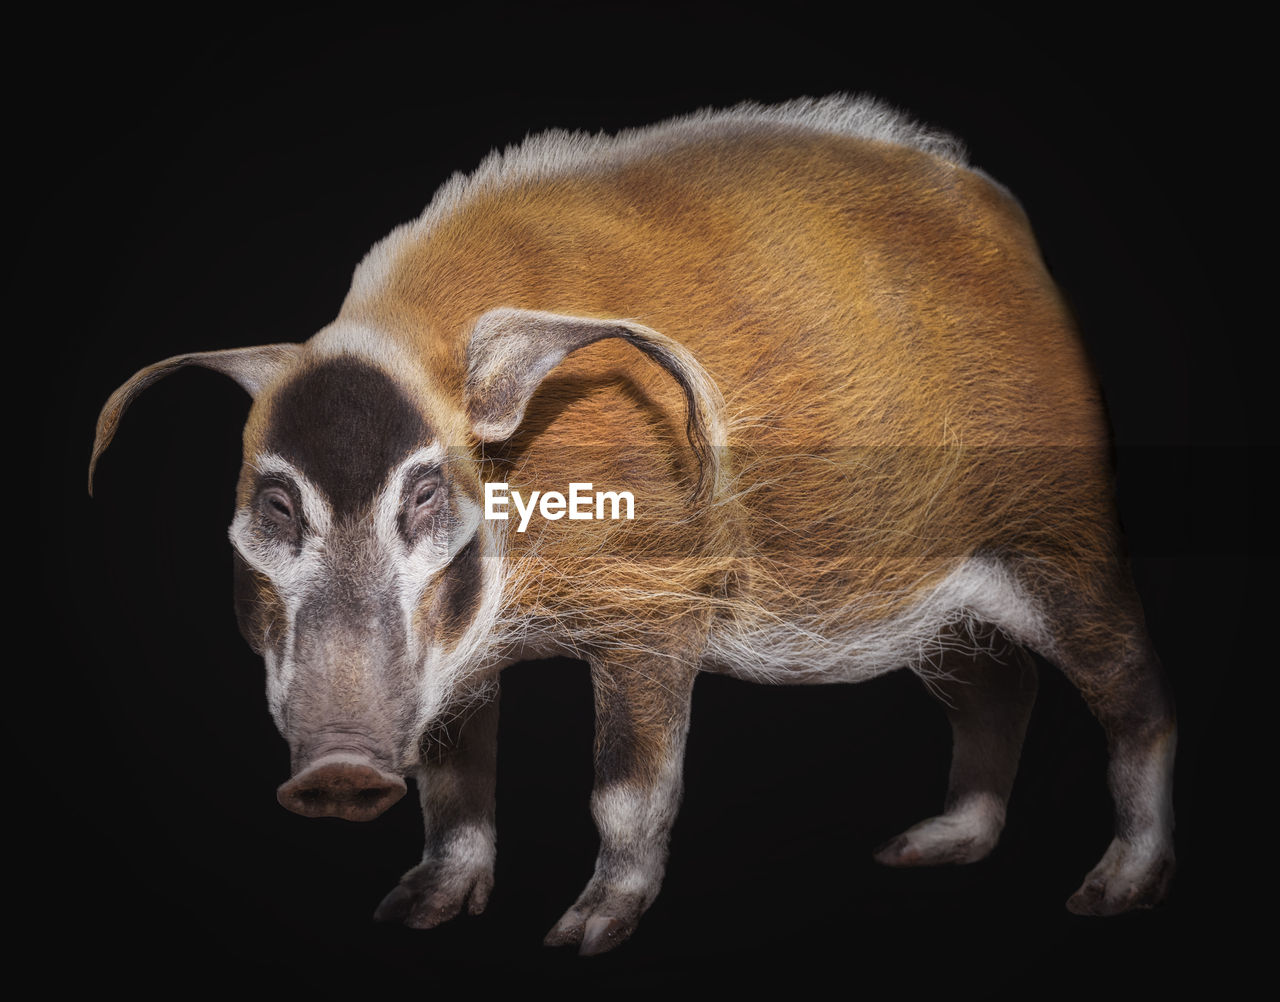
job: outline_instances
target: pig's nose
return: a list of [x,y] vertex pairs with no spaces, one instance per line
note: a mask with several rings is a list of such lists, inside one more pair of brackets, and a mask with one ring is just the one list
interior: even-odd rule
[[405,794],[407,786],[400,777],[382,771],[369,762],[360,762],[349,759],[329,759],[314,763],[279,787],[277,793],[278,801],[289,810],[307,817],[336,817],[352,821],[368,821],[376,818]]

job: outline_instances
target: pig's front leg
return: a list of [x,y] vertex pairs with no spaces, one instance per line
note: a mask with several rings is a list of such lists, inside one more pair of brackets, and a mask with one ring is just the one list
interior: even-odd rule
[[413,928],[430,929],[450,919],[466,908],[471,915],[483,912],[492,888],[496,847],[494,818],[497,745],[498,703],[496,696],[473,713],[467,720],[456,743],[444,750],[437,749],[415,772],[426,834],[422,863],[408,871],[377,908],[374,918],[380,921],[401,922]]
[[595,779],[590,808],[601,839],[594,874],[582,893],[544,940],[550,946],[577,944],[582,955],[598,954],[617,946],[633,932],[640,918],[658,894],[664,873],[669,839],[681,796],[682,768],[695,670],[680,658],[631,656],[615,657],[591,665],[596,708]]

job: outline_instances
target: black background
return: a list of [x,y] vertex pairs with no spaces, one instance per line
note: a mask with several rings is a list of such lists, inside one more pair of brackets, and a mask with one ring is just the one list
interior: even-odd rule
[[[22,322],[9,336],[33,361],[10,370],[11,393],[41,401],[38,419],[15,427],[45,462],[18,477],[17,543],[38,555],[36,602],[16,607],[14,635],[37,641],[15,664],[5,718],[18,774],[10,825],[22,845],[14,875],[23,956],[50,987],[116,984],[141,990],[275,986],[313,991],[583,986],[613,994],[665,984],[819,987],[824,974],[843,992],[1055,997],[1231,983],[1251,958],[1238,927],[1241,902],[1260,896],[1246,825],[1258,782],[1233,749],[1245,673],[1272,662],[1253,627],[1265,600],[1250,588],[1275,544],[1262,533],[1256,469],[1262,368],[1236,239],[1255,225],[1249,116],[1237,107],[1247,62],[1231,30],[1206,25],[914,13],[897,18],[789,5],[768,16],[717,5],[692,8],[556,6],[432,18],[314,11],[169,24],[125,17],[34,23],[12,35],[10,155],[25,173],[13,197],[19,256],[9,298]],[[589,818],[591,703],[583,665],[521,665],[504,676],[497,888],[487,913],[425,934],[371,923],[371,910],[420,852],[420,822],[411,796],[371,826],[304,820],[274,802],[289,757],[266,712],[261,666],[234,629],[228,526],[247,396],[224,377],[194,369],[158,384],[131,409],[87,499],[84,480],[95,414],[111,390],[142,365],[179,352],[306,338],[335,315],[355,264],[373,242],[420,211],[447,175],[540,128],[618,129],[702,107],[841,91],[872,92],[966,138],[976,162],[1024,202],[1053,271],[1073,303],[1100,373],[1116,436],[1121,508],[1154,640],[1176,685],[1181,722],[1177,785],[1179,879],[1161,909],[1108,920],[1075,918],[1062,906],[1111,838],[1103,736],[1074,689],[1046,668],[1002,844],[988,861],[966,868],[892,872],[871,862],[873,847],[941,806],[950,740],[942,711],[905,672],[857,687],[779,690],[706,677],[696,691],[684,797],[664,891],[626,947],[589,961],[538,944],[590,875],[596,839]]]

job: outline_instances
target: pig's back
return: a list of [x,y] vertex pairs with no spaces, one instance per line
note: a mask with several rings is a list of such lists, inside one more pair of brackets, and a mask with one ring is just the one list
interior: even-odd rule
[[[361,265],[344,311],[382,314],[408,341],[432,340],[450,356],[433,370],[457,369],[467,326],[477,315],[498,305],[637,320],[686,344],[716,379],[735,418],[821,434],[811,421],[826,401],[838,412],[841,441],[869,444],[940,441],[943,424],[967,441],[1094,441],[1099,433],[1087,364],[1020,208],[1002,189],[965,165],[958,144],[895,117],[874,102],[829,100],[696,116],[618,137],[541,136],[445,186],[421,218],[393,234]],[[803,409],[804,420],[791,421],[786,410]]]

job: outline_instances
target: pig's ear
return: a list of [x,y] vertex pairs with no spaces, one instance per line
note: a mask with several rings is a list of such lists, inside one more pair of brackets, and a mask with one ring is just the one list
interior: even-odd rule
[[723,400],[713,380],[688,350],[668,336],[629,320],[584,318],[536,311],[503,308],[484,313],[476,322],[468,345],[467,410],[474,432],[483,441],[500,441],[512,435],[520,425],[529,402],[544,378],[571,352],[604,339],[621,338],[654,360],[674,378],[684,392],[688,409],[687,436],[699,463],[699,477],[691,501],[713,497],[721,478],[720,447],[725,443],[722,420]]
[[185,354],[163,360],[138,371],[112,394],[100,413],[89,468],[89,494],[93,494],[93,477],[98,460],[112,440],[121,417],[130,404],[144,389],[179,368],[190,365],[202,366],[228,375],[254,397],[295,362],[301,345],[283,343],[235,349]]

